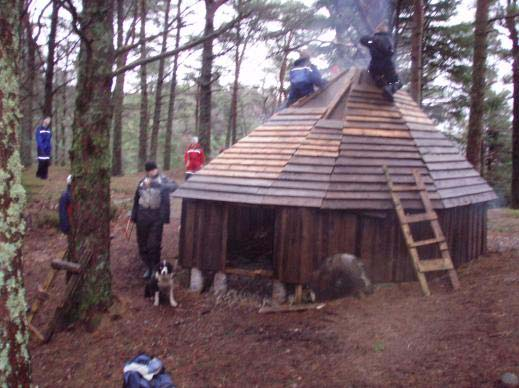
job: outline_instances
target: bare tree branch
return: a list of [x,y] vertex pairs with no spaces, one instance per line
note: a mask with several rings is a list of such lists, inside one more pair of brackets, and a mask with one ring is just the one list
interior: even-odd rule
[[177,49],[171,50],[164,53],[149,57],[142,60],[137,60],[127,65],[117,69],[112,73],[114,77],[115,76],[121,73],[149,63],[157,61],[162,58],[166,58],[172,56],[176,54],[193,48],[201,44],[207,40],[212,39],[218,36],[224,32],[230,29],[240,20],[245,17],[247,17],[251,14],[247,14],[235,19],[230,22],[225,24],[217,30],[210,34],[206,36],[202,36],[194,39],[187,43]]
[[519,17],[519,13],[516,13],[508,15],[503,15],[497,16],[493,18],[490,18],[488,21],[489,24],[500,20],[513,19]]

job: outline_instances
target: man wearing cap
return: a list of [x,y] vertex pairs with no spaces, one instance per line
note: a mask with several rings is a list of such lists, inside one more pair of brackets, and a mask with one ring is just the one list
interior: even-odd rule
[[369,49],[371,57],[371,61],[368,70],[377,86],[382,89],[384,97],[389,101],[394,101],[393,94],[399,90],[402,86],[395,68],[393,61],[394,50],[391,36],[386,25],[382,22],[376,29],[374,35],[370,36],[364,36],[360,39],[360,43]]
[[186,181],[194,174],[200,170],[204,166],[205,160],[205,155],[203,150],[201,146],[198,141],[198,137],[192,137],[192,143],[188,145],[185,152],[184,157],[186,173],[185,174],[185,179]]
[[144,277],[147,278],[151,277],[153,270],[160,261],[163,225],[169,223],[170,219],[170,195],[178,187],[175,182],[160,174],[157,165],[154,161],[147,161],[145,165],[146,176],[139,183],[134,198],[134,202],[131,217],[131,221],[137,224],[137,238],[140,256],[147,268]]
[[321,88],[325,86],[326,82],[322,79],[321,74],[317,68],[310,61],[310,56],[307,52],[302,51],[299,58],[294,63],[289,73],[290,85],[290,89],[288,97],[287,106],[289,106],[299,99],[308,95],[314,92],[316,87]]
[[51,117],[45,117],[42,121],[40,125],[36,128],[35,135],[37,148],[38,168],[36,173],[36,177],[43,179],[48,179],[48,168],[50,164],[51,155],[51,151],[52,145],[51,146],[52,135],[50,125],[51,121]]

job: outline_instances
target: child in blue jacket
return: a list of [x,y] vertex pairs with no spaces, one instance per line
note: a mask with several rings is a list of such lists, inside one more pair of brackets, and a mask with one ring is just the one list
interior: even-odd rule
[[302,52],[299,59],[295,61],[289,73],[290,84],[291,83],[288,97],[287,106],[289,106],[299,99],[308,95],[315,91],[315,87],[322,88],[326,85],[326,81],[322,79],[321,74],[317,68],[310,61],[310,57],[308,53]]
[[41,179],[47,179],[48,175],[48,169],[50,164],[51,154],[51,147],[52,135],[50,125],[51,121],[51,117],[45,117],[42,121],[41,125],[36,128],[35,134],[37,147],[38,165],[36,176]]

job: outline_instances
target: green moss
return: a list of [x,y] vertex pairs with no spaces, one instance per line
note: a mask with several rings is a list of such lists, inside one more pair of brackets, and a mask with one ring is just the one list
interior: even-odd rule
[[18,130],[20,118],[18,110],[18,76],[16,72],[16,60],[18,55],[16,27],[19,23],[18,7],[0,0],[2,30],[0,36],[0,96],[0,174],[0,305],[6,315],[0,324],[0,380],[4,386],[27,386],[30,380],[30,368],[28,346],[28,335],[25,321],[26,303],[22,277],[21,246],[25,228],[22,215],[25,204],[25,192],[20,181],[21,167],[16,136]]

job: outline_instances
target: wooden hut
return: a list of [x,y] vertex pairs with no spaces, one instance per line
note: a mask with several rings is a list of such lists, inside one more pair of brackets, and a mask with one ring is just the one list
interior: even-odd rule
[[[395,183],[414,183],[412,172],[416,168],[422,175],[446,236],[455,266],[474,259],[485,251],[487,230],[486,214],[488,202],[496,198],[495,193],[459,152],[458,148],[436,128],[434,124],[405,91],[396,92],[394,103],[386,102],[366,71],[354,69],[339,75],[323,89],[273,116],[269,120],[221,154],[177,190],[175,196],[182,198],[182,210],[179,254],[182,266],[207,271],[237,272],[236,268],[262,268],[255,273],[267,274],[285,283],[302,284],[309,282],[312,273],[326,257],[339,252],[352,253],[363,259],[371,279],[376,282],[406,281],[414,279],[415,275],[396,216],[383,172],[383,165],[387,165]],[[420,211],[416,193],[402,194],[404,207]],[[430,224],[416,224],[414,232],[419,237],[428,238]],[[421,254],[426,260],[438,254],[425,246]]]

